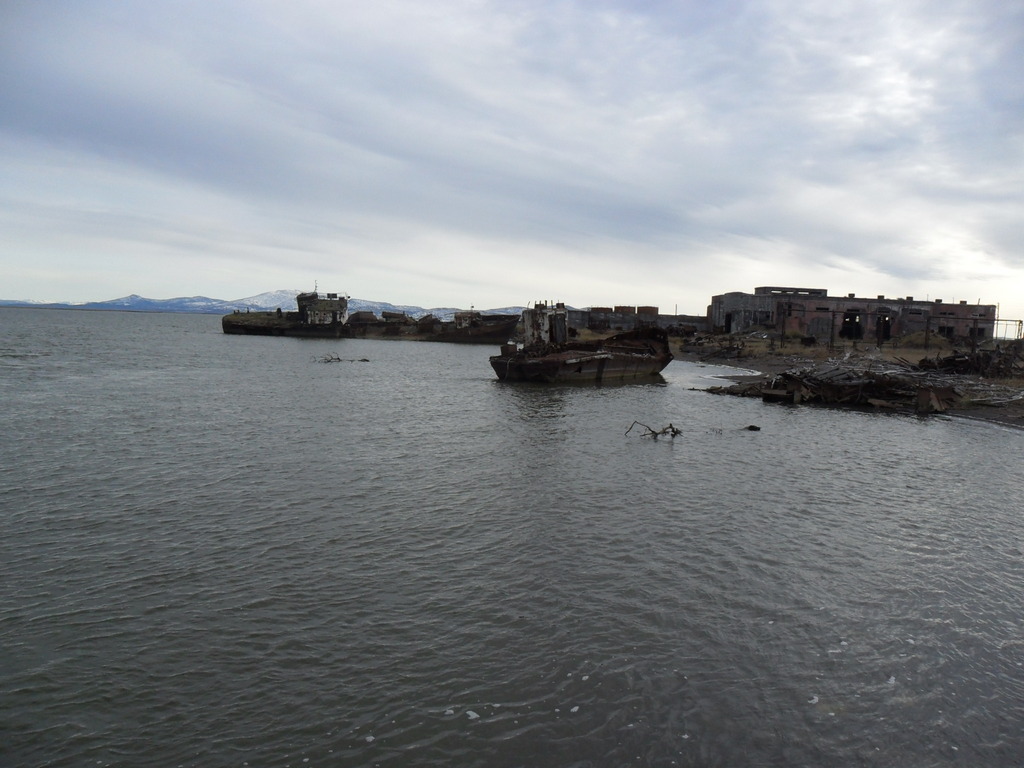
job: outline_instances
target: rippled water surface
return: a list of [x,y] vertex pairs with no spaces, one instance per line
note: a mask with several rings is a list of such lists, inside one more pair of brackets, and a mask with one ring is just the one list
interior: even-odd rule
[[[14,766],[673,766],[1017,766],[1024,751],[1024,549],[1020,470],[1024,432],[967,421],[787,407],[696,392],[725,370],[673,362],[656,384],[595,387],[524,387],[496,382],[484,347],[357,340],[323,341],[223,336],[218,317],[0,309],[0,708],[0,764]],[[683,429],[675,440],[643,438],[634,423]]]

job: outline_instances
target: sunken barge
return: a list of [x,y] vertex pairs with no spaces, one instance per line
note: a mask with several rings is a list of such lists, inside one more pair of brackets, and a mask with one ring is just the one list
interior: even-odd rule
[[660,373],[672,360],[667,332],[657,327],[641,328],[595,341],[570,340],[565,306],[561,303],[550,305],[544,302],[522,312],[522,320],[525,341],[522,346],[512,343],[502,345],[500,354],[490,357],[490,364],[501,381],[558,383],[619,381],[647,379]]

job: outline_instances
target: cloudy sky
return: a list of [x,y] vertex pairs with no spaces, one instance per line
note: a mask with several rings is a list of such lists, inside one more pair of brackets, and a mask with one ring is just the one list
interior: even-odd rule
[[85,301],[138,293],[155,299],[197,295],[232,299],[283,288],[337,290],[358,298],[405,304],[491,308],[550,298],[576,305],[639,304],[702,314],[711,295],[769,285],[827,288],[831,293],[1000,303],[1002,318],[1024,318],[1024,5],[1004,0],[687,0],[145,0],[2,0],[0,15],[0,298]]

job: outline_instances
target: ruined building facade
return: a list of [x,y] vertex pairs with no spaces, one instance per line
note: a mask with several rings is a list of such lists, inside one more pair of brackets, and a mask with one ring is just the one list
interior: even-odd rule
[[993,338],[997,317],[997,305],[969,304],[965,301],[946,303],[941,299],[922,301],[909,297],[901,298],[842,296],[829,296],[826,289],[781,287],[757,287],[752,294],[734,292],[712,297],[708,312],[709,324],[714,331],[729,333],[769,330],[825,340],[863,340],[878,343],[920,332],[952,339],[981,341]]

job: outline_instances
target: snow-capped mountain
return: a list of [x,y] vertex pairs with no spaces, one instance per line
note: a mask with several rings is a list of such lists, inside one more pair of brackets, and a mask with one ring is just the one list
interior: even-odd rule
[[241,309],[246,308],[253,310],[273,310],[279,307],[285,311],[296,308],[295,297],[303,291],[292,289],[284,289],[275,291],[265,292],[257,295],[226,302],[232,305],[232,309],[237,308]]
[[[25,300],[0,300],[0,306],[78,309],[225,314],[238,310],[261,311],[272,311],[280,308],[284,311],[296,310],[296,296],[303,291],[291,289],[284,289],[233,300],[223,300],[200,296],[165,299],[151,299],[134,294],[108,301],[79,303],[60,303]],[[451,320],[458,308],[435,308],[427,309],[417,306],[403,305],[349,298],[349,312],[370,311],[380,318],[382,312],[402,312],[415,319],[431,314],[442,320]],[[487,314],[520,314],[522,307],[506,307],[501,309],[481,310]]]
[[[442,320],[451,320],[455,313],[462,310],[455,308],[434,308],[428,309],[410,305],[395,305],[390,303],[349,298],[349,312],[371,311],[379,318],[384,311],[403,313],[415,319],[431,314]],[[279,307],[285,311],[296,309],[296,296],[302,291],[294,290],[279,290],[229,302],[231,306],[229,310],[248,308],[253,311],[271,311]],[[497,310],[493,312],[500,314],[519,314],[521,309],[511,309],[507,312]]]

